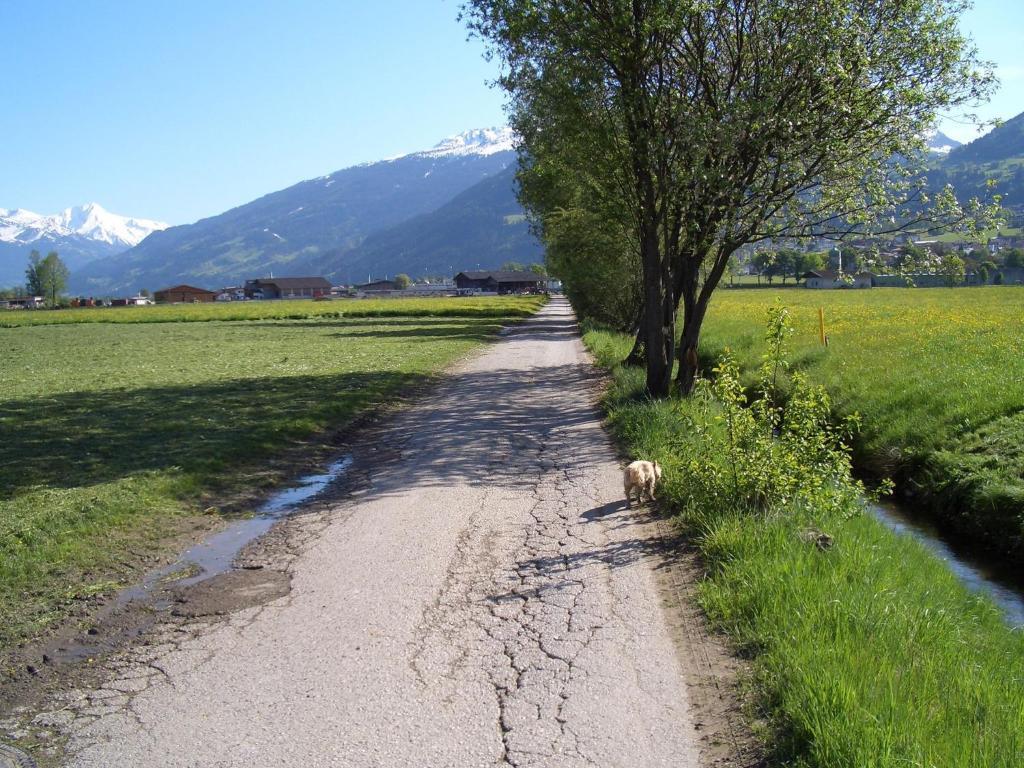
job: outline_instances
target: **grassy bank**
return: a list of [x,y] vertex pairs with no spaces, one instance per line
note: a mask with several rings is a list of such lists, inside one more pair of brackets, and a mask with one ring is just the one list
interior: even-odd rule
[[[612,428],[631,456],[657,458],[665,467],[665,483],[659,496],[704,555],[708,575],[699,592],[704,609],[751,660],[756,703],[768,723],[767,739],[777,764],[822,768],[1007,768],[1024,764],[1024,633],[1010,631],[991,602],[966,590],[942,563],[911,539],[891,534],[828,481],[812,493],[792,496],[783,479],[758,477],[757,473],[785,472],[787,453],[773,461],[740,468],[755,486],[772,486],[780,503],[755,512],[764,493],[735,492],[729,425],[722,407],[704,399],[651,401],[643,397],[643,372],[617,366],[630,347],[630,339],[591,330],[584,339],[613,379],[604,401]],[[809,460],[795,467],[798,485],[822,478]],[[764,351],[764,342],[753,338],[748,349],[752,359]],[[832,536],[832,547],[817,547],[818,531]],[[763,329],[763,314],[752,326]]]
[[[492,299],[487,316],[366,318],[313,318],[290,321],[141,323],[81,323],[0,329],[0,347],[5,361],[0,376],[0,572],[0,648],[36,634],[75,609],[82,599],[112,590],[135,575],[142,555],[159,551],[166,538],[208,506],[237,493],[253,492],[279,481],[285,468],[273,464],[286,454],[299,463],[330,435],[373,406],[392,399],[491,337],[505,320],[536,309],[540,300],[511,299],[506,304]],[[473,309],[459,300],[431,302],[434,312]]]
[[[1013,286],[951,290],[874,289],[863,291],[721,291],[713,300],[702,341],[702,354],[708,364],[727,347],[737,356],[749,384],[758,363],[765,310],[779,297],[791,311],[795,322],[794,365],[830,391],[838,415],[856,411],[864,415],[864,428],[854,439],[857,466],[873,474],[894,478],[900,491],[914,496],[915,507],[928,508],[940,522],[1005,555],[1024,556],[1024,335],[1019,331],[1024,313],[1024,290]],[[818,342],[818,307],[824,308],[829,346],[823,349]]]

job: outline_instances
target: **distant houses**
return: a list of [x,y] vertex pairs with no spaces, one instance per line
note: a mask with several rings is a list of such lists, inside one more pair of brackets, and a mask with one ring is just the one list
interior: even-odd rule
[[456,275],[454,279],[456,285],[460,292],[482,292],[503,294],[508,293],[540,293],[546,290],[547,282],[547,277],[530,271],[465,271]]
[[370,294],[381,294],[388,293],[400,290],[396,282],[392,280],[375,280],[367,283],[356,285],[355,291]]
[[331,284],[325,277],[297,277],[267,278],[247,280],[244,287],[245,296],[252,299],[286,299],[317,298],[329,296],[331,292]]
[[31,309],[42,308],[45,303],[44,297],[40,296],[16,296],[9,298],[0,300],[0,308],[9,309]]
[[[518,293],[541,293],[549,288],[548,278],[531,271],[467,271],[458,273],[454,279],[424,280],[420,282],[399,284],[395,279],[373,280],[364,284],[332,286],[329,280],[322,276],[253,278],[239,285],[212,290],[188,284],[180,284],[158,290],[150,296],[140,294],[126,298],[71,297],[66,304],[76,308],[134,306],[157,304],[181,304],[265,300],[352,298],[365,296],[388,297],[471,295],[477,293],[507,294]],[[20,296],[0,300],[0,309],[41,308],[46,304],[43,297]]]

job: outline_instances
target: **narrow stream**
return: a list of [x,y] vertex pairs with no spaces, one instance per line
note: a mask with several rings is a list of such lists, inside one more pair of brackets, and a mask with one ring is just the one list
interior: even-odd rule
[[[176,587],[192,585],[229,571],[235,558],[245,546],[265,533],[277,522],[295,512],[304,503],[320,494],[329,484],[341,476],[352,465],[352,457],[346,456],[329,465],[325,472],[300,478],[296,485],[278,491],[257,508],[253,516],[231,522],[225,529],[214,534],[184,552],[177,561],[147,574],[141,583],[123,590],[114,601],[116,607],[145,597],[168,581]],[[189,574],[180,578],[168,578],[183,572]]]
[[868,505],[875,517],[895,532],[913,537],[941,558],[953,572],[970,590],[988,595],[1003,612],[1008,623],[1015,628],[1024,628],[1024,580],[1005,569],[999,568],[986,561],[980,556],[953,545],[945,535],[929,522],[910,515],[895,505]]

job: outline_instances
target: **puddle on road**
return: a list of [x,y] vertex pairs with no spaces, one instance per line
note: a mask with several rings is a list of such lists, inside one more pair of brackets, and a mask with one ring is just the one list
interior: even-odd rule
[[927,522],[916,518],[891,504],[879,505],[871,504],[870,508],[875,517],[896,533],[908,535],[919,541],[941,558],[953,572],[970,590],[988,595],[1002,611],[1008,623],[1014,628],[1024,628],[1024,584],[1014,579],[1010,575],[986,562],[983,558],[961,551],[955,550],[939,530]]
[[216,533],[184,552],[177,561],[147,574],[141,583],[122,591],[115,600],[115,607],[120,607],[137,600],[148,597],[153,591],[168,586],[181,587],[195,584],[231,570],[233,561],[244,547],[264,534],[276,523],[297,511],[303,504],[319,495],[330,484],[342,475],[352,464],[352,456],[346,456],[329,465],[325,472],[300,478],[297,485],[278,491],[255,510],[252,517],[233,521],[223,530]]

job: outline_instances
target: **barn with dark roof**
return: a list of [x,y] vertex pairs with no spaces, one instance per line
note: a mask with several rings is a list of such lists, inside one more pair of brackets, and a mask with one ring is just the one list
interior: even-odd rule
[[458,273],[454,278],[457,288],[461,291],[474,291],[504,293],[539,292],[545,290],[547,278],[530,271],[467,271]]
[[244,287],[245,295],[250,298],[274,299],[305,298],[314,298],[330,295],[331,284],[325,277],[317,277],[288,277],[247,280]]

